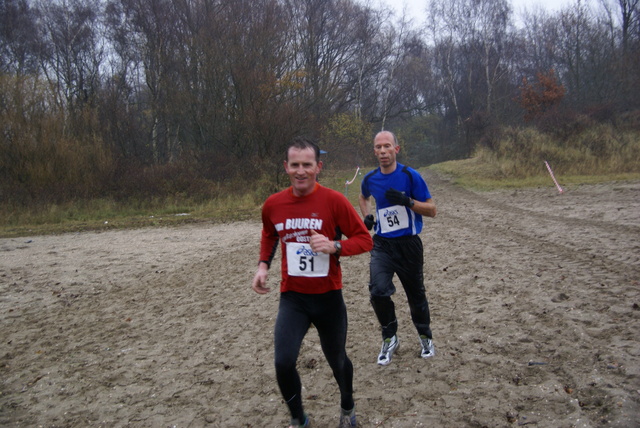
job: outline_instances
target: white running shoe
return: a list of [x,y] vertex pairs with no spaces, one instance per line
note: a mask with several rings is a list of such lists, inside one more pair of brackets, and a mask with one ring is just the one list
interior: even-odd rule
[[384,339],[381,350],[379,354],[377,364],[385,366],[390,364],[393,354],[399,346],[399,341],[396,335],[391,338]]
[[357,423],[355,411],[355,407],[350,411],[346,411],[341,408],[341,414],[339,428],[357,428]]
[[435,354],[435,349],[432,340],[423,335],[420,336],[421,348],[421,357],[424,358],[429,358],[434,356]]
[[292,419],[289,428],[305,428],[310,427],[310,420],[307,414],[304,414],[304,420],[301,424],[298,419]]

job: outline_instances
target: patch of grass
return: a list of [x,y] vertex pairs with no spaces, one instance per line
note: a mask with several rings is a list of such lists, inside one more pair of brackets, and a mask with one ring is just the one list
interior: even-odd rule
[[640,179],[640,133],[636,131],[620,131],[609,125],[599,125],[575,134],[564,140],[531,128],[507,128],[492,148],[480,147],[472,158],[446,162],[430,167],[434,170],[449,176],[459,185],[477,190],[553,186],[553,181],[545,165],[544,160],[549,162],[561,186],[618,181],[636,180]]
[[[449,177],[452,181],[460,186],[480,191],[508,189],[556,186],[555,185],[543,162],[541,164],[539,174],[522,177],[512,177],[501,173],[499,165],[481,162],[477,157],[463,160],[450,161],[428,167],[439,173]],[[554,172],[556,178],[561,186],[585,184],[594,184],[607,182],[640,180],[640,172],[617,173],[613,172],[594,175],[581,174],[569,175],[559,175]]]
[[[239,221],[260,220],[261,206],[268,195],[261,186],[255,186],[254,190],[241,194],[234,188],[218,193],[222,196],[202,202],[183,198],[172,198],[118,202],[110,199],[99,199],[83,201],[76,201],[62,205],[55,204],[34,206],[26,208],[8,204],[0,207],[0,238],[88,231],[98,231],[150,227],[164,227],[198,223],[225,223]],[[346,186],[346,181],[353,179],[355,171],[326,170],[321,173],[320,181],[324,185],[345,194],[357,209],[360,184],[364,171],[362,170],[351,185]]]
[[[375,167],[362,167],[356,176],[356,168],[349,170],[331,170],[321,172],[320,181],[324,186],[331,188],[344,194],[353,205],[359,213],[358,199],[360,192],[360,188],[362,180],[365,174]],[[351,184],[347,185],[346,182],[353,180]]]
[[70,232],[95,231],[149,227],[163,227],[194,223],[220,223],[255,219],[259,219],[259,206],[255,205],[250,194],[239,196],[225,196],[202,203],[197,203],[186,200],[177,201],[168,199],[162,200],[117,202],[106,199],[79,201],[62,205],[51,205],[27,208],[0,207],[0,216],[3,220],[0,224],[0,237],[10,237],[53,234]]

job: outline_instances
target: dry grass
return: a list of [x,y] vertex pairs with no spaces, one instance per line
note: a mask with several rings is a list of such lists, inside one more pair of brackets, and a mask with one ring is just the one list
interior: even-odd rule
[[584,184],[601,182],[640,179],[640,132],[634,131],[618,132],[610,126],[601,125],[581,132],[563,142],[533,129],[509,129],[504,132],[503,137],[492,150],[483,147],[478,149],[471,159],[451,161],[432,166],[434,170],[452,176],[458,184],[479,190],[501,188],[537,187],[549,185],[552,181],[545,165],[545,160],[549,163],[557,179],[567,184]]
[[[640,179],[640,132],[614,132],[613,128],[603,126],[588,130],[566,141],[557,141],[532,129],[508,129],[493,151],[481,147],[472,158],[446,162],[428,167],[449,176],[459,185],[479,190],[551,186],[553,183],[544,163],[545,159],[550,163],[561,185],[583,184]],[[209,222],[219,223],[253,219],[259,220],[261,204],[268,195],[277,190],[271,182],[260,179],[253,183],[245,181],[228,183],[226,188],[217,188],[213,197],[203,200],[202,196],[191,199],[187,195],[141,200],[131,199],[117,202],[111,199],[88,199],[59,204],[43,204],[24,207],[8,203],[0,206],[0,237],[8,237],[59,233],[76,231],[168,226],[188,223]],[[321,174],[321,181],[324,185],[344,193],[356,208],[362,176],[371,168],[364,168],[355,178],[354,182],[347,186],[346,182],[353,179],[355,170],[335,170],[327,167]]]

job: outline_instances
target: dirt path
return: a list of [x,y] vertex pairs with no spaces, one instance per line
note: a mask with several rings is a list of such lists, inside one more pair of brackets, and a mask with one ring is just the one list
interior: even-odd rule
[[[560,196],[554,187],[484,193],[470,193],[430,174],[426,177],[439,209],[438,218],[428,221],[423,233],[427,290],[431,305],[436,357],[424,362],[418,355],[418,344],[402,292],[396,298],[401,346],[390,367],[375,365],[380,336],[367,298],[368,255],[343,259],[345,293],[350,319],[348,352],[355,366],[356,399],[361,427],[505,427],[531,425],[541,427],[635,427],[640,414],[640,182],[573,187]],[[260,225],[254,222],[223,225],[72,234],[0,240],[0,426],[21,427],[281,427],[289,420],[276,386],[273,367],[272,331],[279,294],[260,296],[249,290],[257,259]],[[337,389],[321,352],[315,331],[309,332],[300,359],[306,407],[316,427],[335,427],[339,408]],[[276,269],[269,280],[277,288]]]

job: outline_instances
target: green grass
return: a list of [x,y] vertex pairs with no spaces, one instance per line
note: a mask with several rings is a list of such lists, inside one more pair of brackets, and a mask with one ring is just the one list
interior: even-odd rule
[[[479,191],[484,191],[504,189],[529,188],[555,186],[552,179],[543,162],[540,163],[540,174],[523,177],[512,177],[500,173],[500,165],[481,162],[477,157],[463,160],[450,161],[428,167],[435,171],[451,178],[453,182],[463,187]],[[640,172],[617,173],[612,172],[593,175],[580,174],[570,175],[560,175],[554,173],[559,183],[562,187],[569,185],[592,184],[607,182],[640,180]]]
[[[530,129],[521,130],[517,129],[508,130],[493,150],[479,149],[473,158],[446,162],[428,167],[433,170],[448,177],[461,186],[480,191],[489,190],[555,186],[544,164],[544,160],[550,161],[561,187],[607,182],[640,180],[640,133],[614,133],[608,128],[594,132],[581,134],[579,140],[555,141],[550,137]],[[186,197],[140,201],[118,202],[108,199],[76,201],[62,205],[41,205],[36,207],[22,208],[10,204],[0,205],[0,237],[11,237],[63,233],[67,232],[174,226],[193,223],[225,223],[244,220],[259,220],[261,204],[272,189],[269,183],[257,182],[241,195],[239,190],[248,187],[246,182],[215,193],[224,195],[204,202]],[[358,211],[358,197],[362,179],[372,166],[361,170],[352,184],[347,187],[346,182],[354,178],[355,169],[347,170],[324,169],[319,178],[322,184],[345,194]]]
[[[224,196],[202,202],[183,200],[177,201],[172,199],[145,201],[116,202],[109,199],[101,199],[86,201],[76,201],[61,205],[54,204],[31,207],[27,209],[9,205],[0,206],[0,238],[66,233],[70,232],[97,231],[151,227],[168,227],[188,224],[207,223],[211,224],[253,220],[260,221],[260,210],[264,197],[259,196],[261,189],[254,192],[241,195],[234,191]],[[355,171],[333,171],[321,173],[321,182],[326,186],[345,193],[345,180],[351,180]],[[346,190],[349,199],[357,208],[357,202],[361,176]]]
[[545,165],[545,161],[549,162],[560,185],[568,186],[640,179],[640,132],[633,130],[619,130],[610,125],[597,125],[573,134],[565,138],[543,133],[533,128],[505,128],[499,140],[493,142],[491,150],[484,146],[478,147],[474,156],[469,159],[451,161],[432,166],[434,170],[449,176],[459,185],[476,190],[487,190],[531,187],[554,186],[553,181]]
[[1,221],[0,226],[0,237],[11,237],[85,231],[98,231],[150,227],[162,227],[205,222],[214,223],[232,222],[259,218],[259,206],[256,206],[250,194],[239,197],[224,197],[202,203],[183,201],[178,203],[170,200],[120,203],[105,199],[86,201],[79,201],[62,205],[50,205],[27,209],[20,209],[5,207],[0,208]]
[[[0,236],[4,238],[72,232],[172,226],[202,223],[224,223],[250,220],[259,221],[261,204],[264,199],[263,191],[257,189],[243,195],[231,190],[223,196],[203,202],[167,198],[162,200],[118,202],[107,199],[76,201],[62,205],[48,205],[24,209],[9,205],[0,206]],[[530,172],[524,177],[514,177],[501,161],[485,156],[477,156],[470,159],[445,162],[427,167],[448,177],[456,184],[478,191],[521,188],[555,186],[542,161],[534,174]],[[346,181],[353,179],[355,170],[325,170],[321,173],[320,180],[322,184],[345,194],[359,212],[358,199],[361,180],[372,167],[362,169],[352,184],[346,187]],[[640,180],[640,172],[556,175],[562,187],[577,185],[617,181]]]

